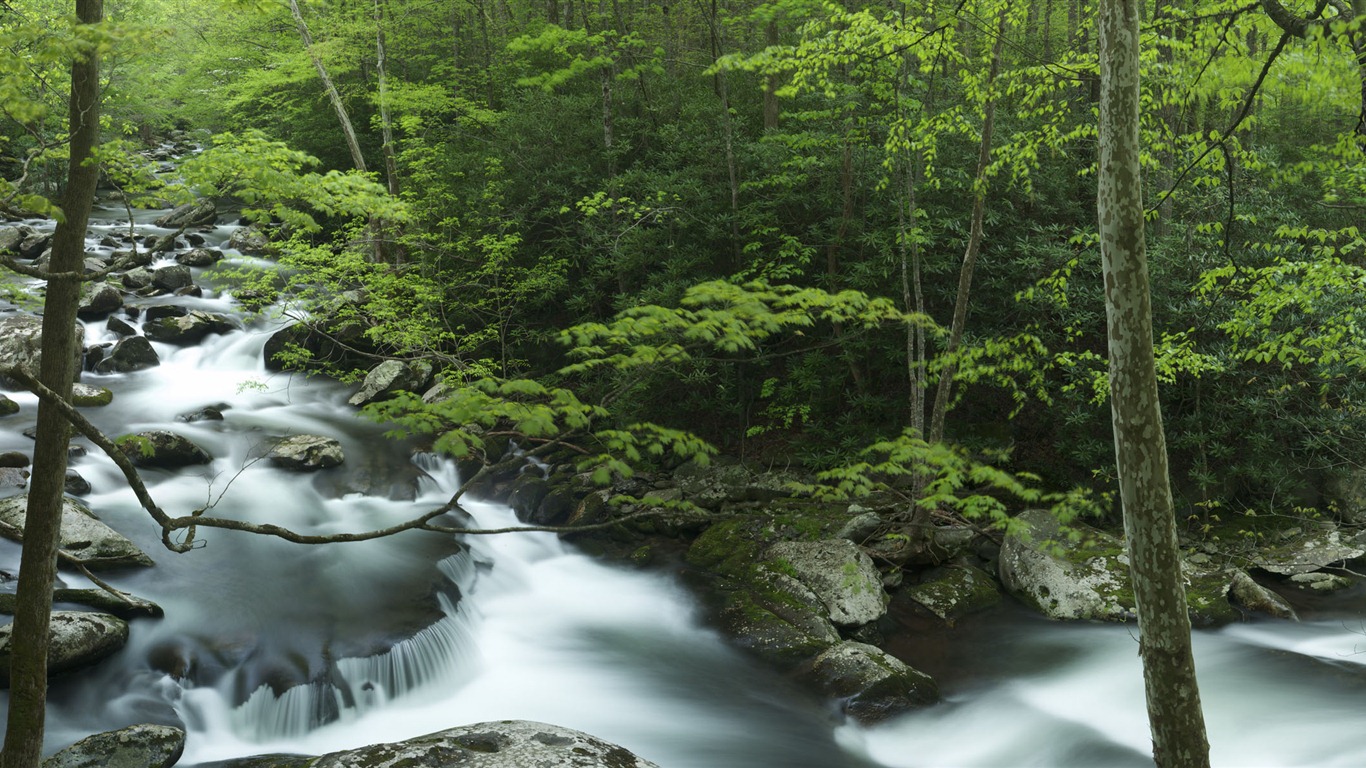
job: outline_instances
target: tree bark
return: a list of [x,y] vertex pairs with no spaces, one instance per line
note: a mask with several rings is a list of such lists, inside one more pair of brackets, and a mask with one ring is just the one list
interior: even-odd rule
[[[996,99],[995,95],[989,93],[985,103],[978,162],[973,183],[974,195],[969,236],[961,269],[949,339],[945,352],[951,361],[942,370],[936,392],[927,442],[935,443],[942,441],[953,381],[958,367],[951,359],[961,346],[974,271],[984,233],[984,223],[987,182],[986,176],[991,158]],[[999,12],[996,38],[992,52],[987,81],[987,90],[994,88],[1001,62],[1008,16],[1010,8],[1007,3]]]
[[1139,17],[1136,0],[1101,0],[1099,20],[1101,90],[1099,133],[1100,158],[1097,203],[1107,311],[1112,416],[1117,466],[1138,619],[1139,645],[1155,761],[1160,768],[1203,768],[1209,765],[1208,747],[1195,672],[1155,371],[1139,155]]
[[[44,732],[51,608],[64,492],[69,427],[59,408],[40,401],[33,461],[34,471],[29,494],[11,646],[11,688],[5,743],[0,759],[2,768],[39,768]],[[73,333],[80,294],[85,232],[99,175],[98,165],[88,162],[99,138],[99,65],[97,52],[92,50],[72,62],[69,114],[71,136],[67,186],[60,204],[64,215],[55,230],[49,271],[55,274],[47,284],[44,306],[39,381],[69,401],[80,347]],[[76,12],[81,25],[95,25],[102,21],[102,0],[76,0]]]
[[382,148],[385,166],[387,187],[390,194],[395,196],[399,195],[399,182],[397,169],[391,118],[388,105],[386,54],[386,45],[384,29],[384,11],[383,0],[374,0],[374,17],[376,28],[377,64],[376,68],[383,147]]
[[341,124],[346,142],[356,169],[362,172],[367,171],[366,164],[358,143],[357,137],[345,106],[325,66],[316,52],[310,31],[301,13],[297,0],[289,0],[289,6],[308,55],[320,77],[327,95]]

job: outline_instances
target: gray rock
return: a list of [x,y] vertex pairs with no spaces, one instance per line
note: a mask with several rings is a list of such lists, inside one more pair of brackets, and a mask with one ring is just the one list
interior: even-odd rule
[[[51,642],[48,661],[48,674],[53,675],[95,664],[122,648],[128,640],[128,625],[123,620],[108,614],[71,611],[54,611],[51,615]],[[12,624],[0,627],[0,683],[8,688]]]
[[179,254],[175,257],[178,264],[193,267],[206,267],[211,266],[223,258],[223,253],[218,249],[196,248]]
[[1230,597],[1235,603],[1249,611],[1266,614],[1278,618],[1298,620],[1296,613],[1285,600],[1273,591],[1259,584],[1246,572],[1239,570],[1232,575]]
[[136,334],[136,329],[124,320],[116,316],[110,316],[106,322],[106,329],[115,334],[121,337],[131,336]]
[[147,337],[156,341],[180,345],[187,345],[196,343],[213,333],[224,333],[238,327],[232,319],[224,315],[195,310],[178,317],[162,317],[144,322],[143,330]]
[[157,269],[152,272],[151,286],[164,292],[174,292],[192,284],[192,277],[189,267],[182,265],[171,265]]
[[430,379],[432,371],[431,365],[422,361],[408,362],[390,360],[381,363],[369,372],[360,389],[347,402],[354,406],[360,406],[383,399],[400,391],[421,392]]
[[90,483],[76,471],[72,469],[67,469],[64,480],[64,489],[67,494],[78,496],[88,495],[92,489]]
[[138,290],[150,287],[152,285],[153,275],[151,271],[144,266],[139,266],[124,273],[121,278],[122,285],[131,290]]
[[915,708],[933,704],[940,699],[938,687],[933,679],[874,646],[852,641],[843,641],[822,652],[799,675],[831,698],[839,699],[846,714],[863,724],[873,724]]
[[95,367],[95,371],[101,373],[125,373],[154,367],[160,364],[159,356],[146,338],[141,336],[132,336],[118,341],[105,357]]
[[827,608],[817,595],[799,581],[785,574],[760,569],[747,584],[748,588],[728,592],[719,614],[720,625],[739,647],[780,668],[788,668],[807,660],[839,641],[839,633],[829,619]]
[[0,468],[0,489],[23,489],[27,487],[28,481],[30,474],[28,470],[20,468]]
[[499,721],[463,726],[396,743],[374,745],[360,749],[323,755],[307,765],[313,768],[484,768],[657,768],[655,764],[638,757],[624,748],[576,730],[531,721]]
[[1366,547],[1347,540],[1335,526],[1329,523],[1320,525],[1305,531],[1297,531],[1285,545],[1267,547],[1259,547],[1252,559],[1252,564],[1264,570],[1280,575],[1302,574],[1316,571],[1326,566],[1366,555]]
[[185,437],[167,430],[147,430],[128,437],[120,438],[118,442],[120,449],[139,467],[173,468],[209,463],[213,460],[204,450]]
[[74,383],[71,401],[73,405],[80,407],[97,407],[109,405],[114,397],[112,391],[107,388],[78,383]]
[[78,310],[78,316],[86,319],[99,317],[110,314],[123,306],[123,295],[118,289],[106,282],[100,282],[87,287]]
[[824,602],[833,623],[842,626],[857,626],[876,620],[885,614],[888,600],[882,588],[881,577],[871,559],[854,544],[846,539],[830,539],[818,541],[779,542],[770,547],[764,558],[808,587]]
[[[63,503],[60,546],[63,553],[91,569],[104,569],[131,566],[151,566],[154,562],[132,542],[99,520],[87,506],[80,501],[67,497]],[[0,499],[0,535],[21,542],[28,501],[27,493]]]
[[194,226],[214,224],[217,215],[216,207],[212,199],[202,198],[196,201],[179,206],[153,221],[153,226],[176,229]]
[[693,462],[687,462],[674,471],[674,478],[685,499],[709,509],[718,509],[727,502],[767,502],[788,497],[792,494],[786,485],[793,477],[782,473],[772,472],[755,473],[741,464],[700,466]]
[[33,260],[39,258],[50,246],[52,239],[52,233],[40,233],[30,229],[18,246],[18,254],[20,258]]
[[247,255],[269,255],[273,250],[268,238],[259,230],[250,226],[237,229],[230,235],[227,246]]
[[[0,319],[0,370],[17,365],[23,367],[35,375],[39,369],[41,357],[41,333],[42,319],[36,316],[15,314]],[[84,339],[84,328],[78,323],[72,328],[77,350],[75,360],[77,371],[80,367],[79,363]],[[0,374],[0,386],[11,389],[18,388],[16,383]]]
[[95,734],[67,747],[43,761],[42,768],[170,768],[179,760],[185,745],[186,733],[178,727],[151,724],[139,724],[114,731]]
[[988,574],[975,567],[964,565],[953,565],[932,571],[929,578],[907,586],[904,591],[907,596],[940,618],[950,623],[966,615],[999,603],[1001,598],[994,579]]
[[1297,573],[1289,577],[1289,581],[1300,587],[1318,592],[1331,592],[1350,587],[1353,583],[1351,579],[1338,575],[1319,572],[1312,572],[1308,573]]
[[29,466],[31,462],[30,457],[25,453],[18,451],[8,451],[0,454],[0,467],[21,468]]
[[1080,542],[1066,542],[1055,517],[1046,510],[1029,510],[1017,516],[1023,528],[1006,536],[999,563],[1000,581],[1007,591],[1046,616],[1056,619],[1123,620],[1133,617],[1135,612],[1129,580],[1127,559],[1121,542],[1108,534],[1078,523],[1071,524],[1081,535]]
[[0,394],[0,416],[8,416],[19,412],[20,408],[19,404],[7,396]]
[[276,466],[298,471],[314,471],[343,464],[344,455],[341,445],[336,439],[315,435],[296,435],[281,439],[272,447],[267,456]]
[[874,535],[883,522],[881,516],[872,511],[866,511],[858,505],[850,505],[848,512],[853,516],[836,532],[835,537],[849,540],[857,544],[861,544]]
[[19,246],[25,237],[25,233],[18,227],[12,226],[4,226],[0,228],[0,253],[5,253],[17,255]]

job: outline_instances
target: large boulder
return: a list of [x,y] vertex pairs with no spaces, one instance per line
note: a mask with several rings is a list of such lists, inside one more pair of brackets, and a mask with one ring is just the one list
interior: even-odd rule
[[820,653],[802,672],[801,676],[831,698],[838,700],[847,715],[863,724],[873,724],[915,708],[934,704],[940,697],[938,687],[933,679],[874,646],[852,641],[843,641]]
[[0,253],[13,255],[17,255],[19,246],[22,242],[26,234],[20,227],[12,226],[4,226],[0,228]]
[[79,383],[74,383],[70,402],[77,407],[99,407],[109,405],[113,399],[113,392],[107,388]]
[[[61,551],[75,561],[91,569],[152,565],[153,561],[132,542],[99,520],[86,505],[67,496],[63,502],[60,544]],[[0,535],[21,542],[28,502],[27,493],[0,499]]]
[[1332,523],[1325,522],[1317,525],[1311,524],[1308,529],[1296,528],[1280,532],[1283,544],[1258,547],[1252,558],[1252,564],[1261,569],[1283,576],[1309,573],[1333,564],[1366,556],[1366,547],[1347,537]]
[[96,364],[94,370],[100,373],[123,373],[142,370],[160,365],[160,358],[147,338],[140,336],[133,336],[119,340],[108,354]]
[[[164,611],[158,604],[127,593],[116,593],[103,589],[77,589],[60,587],[53,590],[53,604],[68,603],[76,604],[125,619],[144,617],[160,618],[164,616]],[[17,595],[13,593],[0,593],[0,614],[13,615],[17,608]]]
[[147,337],[155,341],[181,345],[187,345],[197,343],[212,333],[225,333],[237,327],[235,322],[226,315],[195,310],[176,317],[161,317],[144,322],[143,330]]
[[153,226],[177,229],[203,225],[211,225],[215,223],[217,213],[214,200],[206,198],[202,198],[193,202],[179,206],[153,221]]
[[[41,340],[42,318],[38,316],[14,314],[0,319],[0,370],[18,365],[36,375],[39,369],[41,357]],[[75,358],[77,371],[80,367],[79,363],[84,339],[84,328],[78,323],[72,328],[77,350]],[[10,389],[18,389],[18,384],[0,373],[0,386]]]
[[806,586],[818,596],[827,609],[830,620],[837,626],[859,626],[876,620],[885,614],[888,600],[882,586],[881,577],[868,555],[847,539],[828,539],[816,541],[793,541],[774,544],[766,552],[765,559]]
[[305,766],[312,768],[659,768],[655,764],[637,756],[626,749],[577,730],[532,721],[499,721],[463,726],[396,743],[375,745],[294,762],[287,758],[267,764],[279,766]]
[[1298,621],[1298,616],[1294,610],[1280,595],[1258,583],[1246,572],[1239,570],[1234,572],[1230,589],[1230,600],[1248,611]]
[[170,726],[151,724],[138,724],[114,731],[95,734],[70,745],[43,761],[41,768],[169,768],[178,762],[185,746],[186,733],[182,729]]
[[193,284],[192,276],[189,267],[178,264],[159,268],[151,272],[151,287],[167,293],[172,293]]
[[121,438],[118,442],[120,448],[138,467],[173,468],[210,463],[212,459],[204,450],[184,436],[165,430],[149,430]]
[[[48,657],[48,674],[53,675],[94,664],[113,654],[125,645],[128,639],[128,624],[123,620],[109,614],[72,611],[54,611],[51,615],[51,641]],[[0,684],[8,687],[9,683],[11,624],[0,627]]]
[[389,360],[379,364],[368,373],[361,387],[347,402],[354,406],[360,406],[386,398],[400,391],[419,392],[423,391],[430,380],[433,366],[423,361],[407,362],[395,360]]
[[249,226],[240,228],[232,232],[227,243],[228,247],[247,255],[270,255],[274,250],[267,236],[255,227]]
[[906,596],[943,620],[951,624],[961,617],[997,604],[1002,600],[994,578],[985,572],[971,565],[952,565],[931,570],[915,583],[906,586],[903,591]]
[[340,442],[332,438],[315,435],[296,435],[281,439],[268,451],[267,458],[275,465],[287,469],[299,471],[314,471],[339,465],[344,461],[344,455]]
[[206,248],[195,248],[178,254],[175,258],[178,264],[193,267],[206,267],[211,266],[221,260],[224,256],[221,250]]
[[1080,538],[1075,542],[1068,541],[1054,515],[1046,510],[1028,510],[1017,517],[1019,524],[1004,540],[998,567],[1001,582],[1008,592],[1049,618],[1120,621],[1135,617],[1135,609],[1128,571],[1128,561],[1122,542],[1106,533],[1079,523],[1071,524]]
[[117,310],[123,306],[123,296],[119,290],[107,282],[99,282],[85,288],[78,312],[78,316],[84,319],[89,319],[105,316]]

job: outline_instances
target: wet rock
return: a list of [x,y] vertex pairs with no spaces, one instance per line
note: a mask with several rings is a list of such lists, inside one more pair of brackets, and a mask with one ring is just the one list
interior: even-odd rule
[[217,216],[216,206],[212,199],[204,198],[177,207],[153,221],[153,226],[175,229],[214,224]]
[[[60,587],[53,592],[53,602],[77,604],[96,609],[96,611],[113,615],[123,619],[146,617],[156,618],[164,616],[164,610],[155,603],[125,593],[121,596],[102,589],[75,589]],[[16,610],[17,596],[13,593],[0,593],[0,614],[12,615]]]
[[430,364],[422,361],[408,362],[390,360],[381,363],[373,369],[367,375],[360,389],[348,401],[349,405],[360,406],[386,398],[400,391],[421,392],[431,377],[432,368]]
[[123,373],[147,369],[161,364],[159,357],[147,338],[140,336],[133,336],[118,341],[102,360],[96,364],[95,371],[101,373]]
[[31,260],[38,259],[50,246],[52,239],[52,233],[41,233],[30,229],[18,246],[18,254],[20,258]]
[[88,275],[94,274],[108,269],[108,263],[102,259],[88,256],[82,261],[83,272]]
[[167,430],[148,430],[120,438],[117,445],[138,467],[173,468],[209,463],[213,460],[204,450],[185,437]]
[[999,604],[1001,597],[994,579],[982,570],[968,565],[952,565],[933,570],[915,584],[907,585],[904,590],[905,595],[944,621],[951,623],[966,615]]
[[144,322],[143,330],[147,337],[155,341],[180,345],[187,345],[197,343],[209,335],[216,333],[225,333],[237,327],[232,319],[224,315],[194,310],[177,317],[162,317]]
[[999,562],[1000,580],[1006,590],[1037,611],[1053,619],[1125,620],[1134,616],[1135,608],[1128,576],[1128,564],[1121,542],[1113,536],[1075,522],[1072,527],[1080,532],[1081,540],[1075,543],[1066,541],[1054,516],[1046,510],[1028,510],[1016,518],[1025,525],[1006,537]]
[[44,760],[41,768],[169,768],[178,762],[185,746],[186,733],[182,729],[170,726],[150,724],[140,724],[109,732],[95,734],[73,744]]
[[151,274],[151,287],[169,293],[174,292],[192,284],[192,277],[189,267],[182,265],[171,265],[154,270]]
[[1260,613],[1278,618],[1298,620],[1295,610],[1279,595],[1258,583],[1246,572],[1239,570],[1234,572],[1231,580],[1230,597],[1236,604],[1251,612]]
[[1309,573],[1297,573],[1289,577],[1289,581],[1299,587],[1317,592],[1333,592],[1352,586],[1352,580],[1343,576],[1319,572],[1311,572]]
[[106,282],[100,282],[86,287],[77,315],[83,319],[89,319],[105,316],[121,308],[123,304],[123,295],[118,289]]
[[216,249],[196,248],[176,255],[177,263],[191,267],[206,267],[211,266],[223,258],[223,252]]
[[721,627],[738,647],[779,668],[790,668],[809,659],[839,641],[839,633],[828,618],[828,609],[818,596],[805,585],[788,575],[758,568],[746,582],[744,587],[726,593],[717,617]]
[[847,715],[863,724],[873,724],[915,708],[934,704],[941,696],[933,679],[874,646],[852,641],[843,641],[823,652],[799,675],[829,697],[840,700]]
[[341,322],[324,318],[318,321],[318,329],[302,323],[290,325],[272,334],[262,349],[267,370],[284,370],[288,367],[310,369],[331,365],[346,368],[357,368],[370,365],[373,359],[369,354],[377,351],[373,343],[365,337],[363,327],[358,323]]
[[[154,562],[132,542],[99,520],[84,503],[68,497],[63,500],[60,546],[63,553],[73,560],[92,569],[105,569],[133,566],[151,566]],[[26,517],[28,498],[27,493],[0,499],[0,535],[15,541],[22,541],[22,532]]]
[[18,227],[12,226],[4,226],[0,228],[0,253],[4,253],[17,256],[19,247],[25,236],[25,232]]
[[113,394],[110,389],[79,383],[74,383],[71,400],[72,404],[78,407],[99,407],[108,405],[112,402]]
[[139,266],[124,273],[120,279],[123,285],[130,290],[140,290],[152,286],[153,275],[151,271],[144,266]]
[[700,506],[710,509],[719,509],[724,503],[749,502],[769,502],[791,495],[786,483],[795,478],[782,473],[754,472],[741,464],[701,466],[689,461],[674,471],[674,479],[684,498]]
[[1316,571],[1326,566],[1366,555],[1366,548],[1349,540],[1331,523],[1325,523],[1306,530],[1285,531],[1286,543],[1278,546],[1263,546],[1258,548],[1252,559],[1252,564],[1269,572],[1286,576]]
[[7,396],[0,394],[0,417],[12,415],[18,413],[20,409],[19,404]]
[[230,235],[227,246],[247,255],[270,255],[274,250],[271,245],[268,238],[257,228],[249,226],[237,229]]
[[79,496],[88,495],[92,489],[89,482],[75,470],[67,469],[64,480],[64,489],[67,494]]
[[17,468],[21,468],[29,466],[31,461],[28,455],[18,451],[9,451],[0,454],[0,467]]
[[132,336],[136,334],[136,329],[124,320],[118,317],[112,316],[106,320],[106,329],[115,334],[122,337]]
[[28,481],[30,474],[26,469],[18,468],[0,468],[0,492],[7,493],[11,492],[10,489],[23,489],[27,487]]
[[888,600],[881,583],[881,577],[871,559],[854,544],[846,539],[828,539],[819,541],[797,541],[776,543],[767,550],[765,559],[804,584],[818,596],[826,607],[831,621],[838,626],[857,626],[876,620],[885,614]]
[[[41,357],[41,333],[42,319],[36,316],[13,314],[0,319],[0,369],[16,366],[21,366],[35,375],[39,369]],[[73,329],[77,352],[75,357],[76,369],[80,368],[79,362],[84,340],[84,329],[78,322]],[[0,386],[11,389],[19,388],[16,383],[0,374]]]
[[222,421],[224,418],[223,411],[230,409],[230,405],[226,403],[219,403],[213,405],[207,406],[192,412],[187,413],[177,416],[177,420],[183,422],[190,423],[202,421]]
[[[52,675],[92,665],[111,655],[124,646],[128,638],[128,625],[123,620],[109,614],[68,611],[54,611],[51,615],[51,642],[48,661],[48,675]],[[9,686],[10,646],[12,625],[0,626],[0,685]]]
[[298,471],[314,471],[343,464],[344,456],[340,442],[332,438],[315,435],[296,435],[284,438],[275,444],[267,454],[267,458],[275,465],[287,469]]

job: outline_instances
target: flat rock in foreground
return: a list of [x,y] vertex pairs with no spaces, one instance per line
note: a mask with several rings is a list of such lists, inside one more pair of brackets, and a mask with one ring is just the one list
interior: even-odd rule
[[[63,553],[81,564],[93,569],[153,565],[152,559],[129,540],[102,522],[82,503],[68,497],[63,501],[60,547]],[[27,493],[0,500],[0,535],[20,542],[26,517],[28,498]]]

